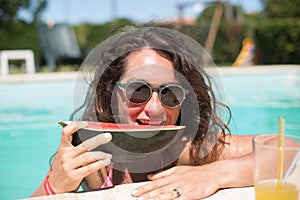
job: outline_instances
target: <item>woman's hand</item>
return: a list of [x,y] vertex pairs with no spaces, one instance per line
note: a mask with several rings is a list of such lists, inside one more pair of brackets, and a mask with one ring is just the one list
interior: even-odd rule
[[143,197],[143,199],[157,199],[161,200],[166,199],[166,200],[173,199],[200,199],[208,196],[212,194],[217,191],[220,187],[218,180],[221,176],[220,171],[212,166],[208,165],[202,166],[177,166],[170,169],[154,175],[149,175],[148,178],[152,181],[145,185],[141,186],[132,192],[132,196],[139,197]]
[[144,200],[149,199],[161,200],[178,199],[200,199],[209,196],[214,193],[220,188],[239,187],[249,186],[253,185],[253,154],[248,154],[240,158],[217,161],[206,165],[198,166],[177,166],[157,174],[148,176],[151,181],[145,185],[141,186],[132,192],[132,196],[137,197],[143,197]]
[[79,145],[75,147],[72,144],[72,136],[78,129],[83,128],[87,126],[87,122],[73,122],[63,128],[61,142],[58,151],[52,164],[51,168],[49,172],[49,182],[52,187],[56,193],[60,193],[73,191],[77,190],[83,178],[92,173],[110,164],[112,156],[106,153],[98,151],[88,152],[98,146],[109,142],[112,138],[111,134],[109,133],[100,134],[92,138],[85,141]]

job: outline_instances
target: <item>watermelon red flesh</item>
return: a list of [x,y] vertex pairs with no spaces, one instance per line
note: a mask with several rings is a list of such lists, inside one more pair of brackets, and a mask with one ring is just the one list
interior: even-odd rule
[[88,127],[86,128],[98,129],[105,130],[124,130],[141,129],[163,129],[165,128],[170,129],[178,127],[174,125],[160,126],[146,125],[128,124],[119,124],[113,123],[95,122],[88,122]]

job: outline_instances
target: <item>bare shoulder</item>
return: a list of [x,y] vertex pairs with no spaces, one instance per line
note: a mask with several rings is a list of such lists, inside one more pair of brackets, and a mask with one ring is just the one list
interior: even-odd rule
[[[252,142],[252,138],[256,135],[241,135],[229,134],[225,136],[225,147],[222,152],[219,159],[222,160],[228,159],[241,157],[253,152]],[[191,147],[191,143],[188,143],[185,149],[180,156],[178,160],[178,165],[193,165],[191,160],[189,151]],[[219,145],[218,143],[215,145]]]
[[225,140],[226,142],[224,151],[222,152],[221,159],[225,159],[234,158],[240,157],[248,154],[252,152],[253,152],[252,140],[255,135],[251,134],[252,135],[242,135],[228,134],[227,136],[226,134]]
[[249,141],[252,142],[252,138],[256,135],[253,134],[249,135],[243,135],[231,134],[227,134],[225,137],[225,139],[226,143],[227,143],[235,145],[243,144],[244,143],[248,144]]

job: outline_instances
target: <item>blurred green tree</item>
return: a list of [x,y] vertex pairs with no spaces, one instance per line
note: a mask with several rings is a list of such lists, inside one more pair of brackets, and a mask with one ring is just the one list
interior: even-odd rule
[[78,40],[79,45],[83,52],[86,54],[93,48],[104,40],[108,37],[115,33],[115,30],[120,30],[120,28],[129,28],[132,26],[138,26],[138,24],[129,19],[122,18],[101,24],[87,24],[89,23],[80,24],[73,26],[74,28],[75,34]]
[[[243,39],[247,36],[246,28],[245,13],[241,7],[229,4],[223,4],[223,10],[221,19],[216,31],[217,33],[214,43],[213,42],[212,56],[215,62],[222,65],[231,65],[236,58],[241,47]],[[218,4],[216,3],[212,3],[204,9],[202,13],[198,16],[197,21],[196,27],[201,33],[198,38],[195,39],[204,45],[208,37],[210,28],[212,24],[213,17]]]
[[0,50],[25,49],[29,49],[33,50],[36,60],[39,60],[39,47],[36,33],[35,28],[36,23],[40,22],[40,15],[45,9],[47,5],[47,0],[0,0]]
[[0,0],[0,25],[3,24],[8,24],[22,22],[31,23],[35,23],[39,21],[40,15],[47,5],[47,1],[45,0]]
[[261,64],[300,64],[300,54],[299,50],[300,42],[300,0],[287,0],[283,1],[277,0],[261,0],[264,6],[264,8],[258,16],[254,30],[255,42],[258,48],[261,53]]
[[300,1],[298,0],[284,0],[286,1],[278,0],[261,0],[264,6],[264,10],[263,10],[262,14],[269,18],[281,18],[292,17],[292,18],[296,17],[300,17]]

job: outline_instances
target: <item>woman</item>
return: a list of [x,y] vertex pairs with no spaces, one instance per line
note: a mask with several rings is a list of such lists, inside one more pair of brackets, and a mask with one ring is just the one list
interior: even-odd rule
[[[94,189],[121,184],[151,180],[150,182],[132,191],[132,196],[142,199],[199,199],[210,195],[221,188],[232,187],[239,187],[252,185],[252,149],[251,136],[239,136],[231,135],[226,124],[220,119],[220,108],[229,109],[218,101],[213,83],[204,66],[208,65],[209,58],[200,45],[186,35],[168,29],[152,27],[146,27],[123,32],[113,36],[98,46],[88,57],[82,65],[85,77],[82,82],[79,78],[75,93],[75,101],[81,96],[82,90],[78,90],[80,83],[88,83],[87,90],[83,104],[72,115],[72,120],[79,120],[70,124],[63,129],[60,145],[46,178],[32,196],[77,191],[81,184],[83,188]],[[72,143],[72,136],[78,130],[87,126],[86,121],[94,121],[116,123],[126,123],[140,125],[182,125],[186,127],[182,135],[178,136],[176,141],[168,145],[160,151],[151,152],[142,158],[130,162],[114,161],[114,155],[99,151],[89,151],[100,145],[104,145],[112,140],[111,133],[101,134],[75,147]]]

